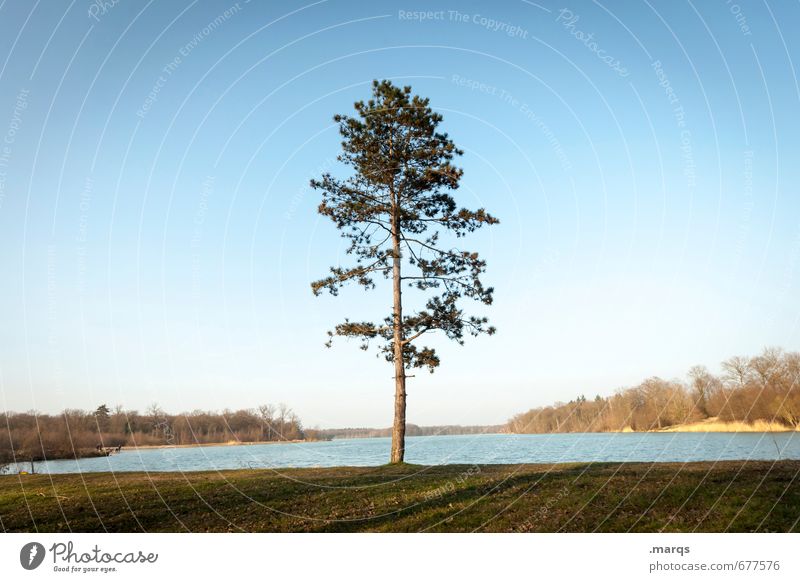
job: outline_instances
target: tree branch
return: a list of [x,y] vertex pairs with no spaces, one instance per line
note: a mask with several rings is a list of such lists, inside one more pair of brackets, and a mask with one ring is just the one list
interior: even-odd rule
[[405,339],[401,342],[404,345],[409,343],[416,339],[425,333],[431,330],[431,327],[425,327],[425,328],[413,335]]

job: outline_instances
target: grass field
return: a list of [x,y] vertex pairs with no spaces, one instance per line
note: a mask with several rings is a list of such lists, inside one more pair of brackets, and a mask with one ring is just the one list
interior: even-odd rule
[[78,475],[8,475],[0,477],[0,525],[4,531],[79,532],[191,531],[196,532],[321,532],[325,531],[440,532],[557,532],[696,531],[701,532],[800,531],[800,461],[666,464],[630,463],[551,465],[460,465],[429,467],[409,465],[356,468],[265,470],[182,473],[102,473]]

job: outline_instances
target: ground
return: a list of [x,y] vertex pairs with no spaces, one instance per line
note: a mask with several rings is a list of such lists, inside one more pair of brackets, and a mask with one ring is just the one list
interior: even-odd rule
[[0,525],[4,531],[49,532],[181,532],[255,532],[383,531],[388,532],[520,532],[629,532],[723,532],[800,532],[800,461],[709,463],[624,463],[549,465],[457,465],[430,467],[410,465],[355,468],[264,470],[180,473],[102,473],[78,475],[8,475],[0,477]]

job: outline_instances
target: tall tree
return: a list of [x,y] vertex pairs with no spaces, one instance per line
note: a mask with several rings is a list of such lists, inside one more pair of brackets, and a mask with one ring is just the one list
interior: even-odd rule
[[[323,193],[319,213],[330,218],[349,242],[347,253],[355,258],[353,265],[331,267],[330,275],[311,284],[315,296],[326,290],[335,296],[343,285],[351,281],[368,289],[374,289],[376,275],[392,281],[393,312],[380,323],[346,320],[329,333],[331,341],[335,335],[362,339],[362,349],[367,350],[372,340],[378,342],[378,354],[394,364],[395,394],[391,463],[401,463],[404,457],[406,406],[406,368],[428,368],[431,373],[441,363],[434,349],[413,343],[426,334],[438,331],[462,345],[465,334],[495,333],[485,317],[467,316],[458,304],[463,296],[490,306],[494,291],[479,280],[487,264],[477,254],[455,247],[457,240],[483,226],[499,222],[482,208],[475,211],[459,207],[448,191],[457,189],[463,172],[451,163],[456,156],[463,155],[446,133],[436,131],[443,118],[429,107],[429,99],[411,94],[411,87],[400,88],[385,80],[373,82],[371,100],[355,102],[356,116],[335,115],[342,138],[342,152],[337,159],[352,170],[350,177],[336,178],[327,173],[310,185]],[[422,292],[422,303],[409,315],[404,314],[403,286]]]
[[102,404],[95,410],[94,414],[97,432],[100,433],[108,432],[110,423],[110,409],[106,404]]

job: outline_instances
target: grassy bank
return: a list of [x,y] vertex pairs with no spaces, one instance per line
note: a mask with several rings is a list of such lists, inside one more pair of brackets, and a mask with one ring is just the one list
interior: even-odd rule
[[513,465],[423,467],[410,465],[356,468],[239,471],[153,474],[9,475],[0,477],[0,524],[5,531],[105,531],[116,532],[141,531],[456,531],[565,531],[576,532],[599,531],[798,531],[800,514],[800,461],[667,464]]

